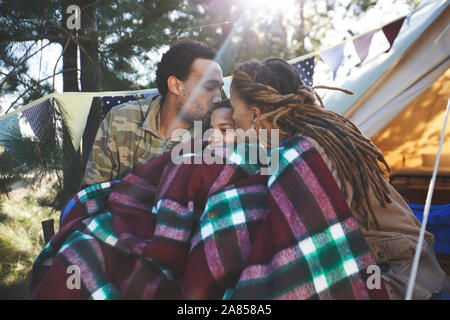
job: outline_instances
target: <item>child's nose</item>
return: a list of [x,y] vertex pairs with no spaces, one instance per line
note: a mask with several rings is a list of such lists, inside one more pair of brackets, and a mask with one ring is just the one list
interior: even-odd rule
[[222,139],[220,139],[222,134],[221,134],[219,130],[215,129],[214,132],[209,138],[208,142],[211,144],[215,143],[220,141]]

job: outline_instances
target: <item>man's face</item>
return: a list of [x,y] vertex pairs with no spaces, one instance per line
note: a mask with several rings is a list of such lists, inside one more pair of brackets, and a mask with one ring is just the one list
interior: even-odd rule
[[191,68],[191,72],[188,77],[183,83],[183,96],[181,108],[179,115],[185,121],[191,123],[195,121],[203,120],[205,116],[214,103],[221,101],[221,91],[223,84],[223,76],[221,68],[218,63],[207,59],[199,58],[193,61]]

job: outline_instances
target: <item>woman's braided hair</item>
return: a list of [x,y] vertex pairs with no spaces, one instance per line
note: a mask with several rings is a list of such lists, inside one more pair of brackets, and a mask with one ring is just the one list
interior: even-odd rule
[[[272,123],[273,127],[280,130],[280,138],[284,139],[294,135],[302,135],[316,140],[324,149],[326,153],[336,167],[338,175],[341,181],[341,190],[347,200],[349,195],[347,190],[346,181],[350,183],[353,188],[353,197],[358,211],[353,214],[362,214],[368,230],[370,226],[369,212],[377,228],[378,223],[368,196],[369,185],[371,186],[378,201],[384,207],[391,202],[380,161],[389,172],[389,167],[380,151],[370,140],[363,136],[356,126],[344,117],[331,111],[325,109],[321,100],[312,87],[306,86],[301,79],[297,70],[285,61],[278,58],[270,58],[261,63],[255,61],[243,64],[235,71],[231,85],[235,93],[249,105],[257,105],[263,113],[258,122],[264,119]],[[320,88],[346,90],[321,86]],[[321,105],[315,103],[317,98]]]

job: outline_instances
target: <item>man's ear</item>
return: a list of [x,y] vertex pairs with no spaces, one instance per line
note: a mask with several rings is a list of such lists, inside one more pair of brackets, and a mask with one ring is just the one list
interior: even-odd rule
[[170,92],[178,96],[184,95],[183,94],[183,82],[174,76],[169,76],[167,81],[168,89]]

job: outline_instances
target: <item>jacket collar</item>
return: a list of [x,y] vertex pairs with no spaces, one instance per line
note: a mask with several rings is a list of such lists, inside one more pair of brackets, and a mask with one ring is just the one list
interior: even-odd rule
[[161,138],[159,131],[157,130],[157,126],[156,122],[157,120],[157,116],[161,106],[161,100],[162,100],[160,95],[156,95],[156,96],[151,97],[148,102],[149,104],[149,108],[147,109],[146,116],[141,127],[145,130],[149,131],[154,135],[160,138]]
[[[158,138],[164,140],[161,136],[158,130],[157,125],[157,118],[161,105],[162,99],[161,95],[157,95],[150,98],[149,102],[149,107],[146,116],[142,125],[143,129],[148,131]],[[181,136],[173,138],[167,140],[175,141],[186,142],[193,138],[193,132],[194,134],[193,128],[191,128]]]

